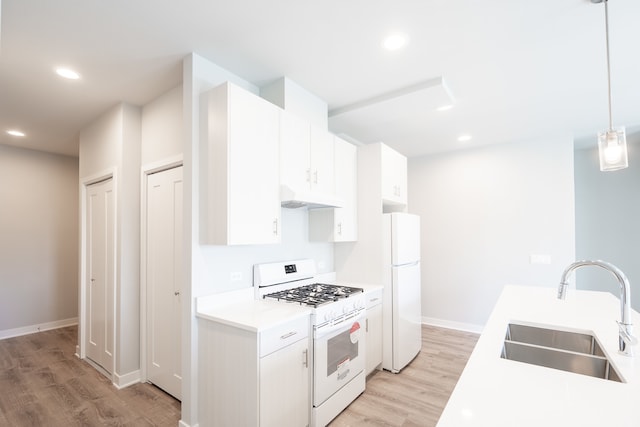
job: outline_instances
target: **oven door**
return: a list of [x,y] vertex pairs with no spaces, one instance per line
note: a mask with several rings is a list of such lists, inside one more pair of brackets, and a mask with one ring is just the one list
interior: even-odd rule
[[346,384],[359,373],[364,370],[365,339],[364,322],[366,312],[363,311],[354,316],[344,320],[340,324],[329,327],[322,327],[314,331],[314,392],[313,399],[315,408],[319,406],[328,398]]

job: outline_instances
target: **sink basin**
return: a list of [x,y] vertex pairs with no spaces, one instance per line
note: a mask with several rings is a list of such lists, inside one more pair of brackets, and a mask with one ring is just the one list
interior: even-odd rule
[[530,344],[557,349],[605,357],[605,355],[594,336],[584,333],[569,332],[540,327],[516,324],[509,324],[506,333],[505,340]]
[[595,337],[591,334],[562,331],[549,328],[530,326],[511,323],[507,329],[501,357],[506,359],[595,377],[620,382],[624,382],[605,355]]

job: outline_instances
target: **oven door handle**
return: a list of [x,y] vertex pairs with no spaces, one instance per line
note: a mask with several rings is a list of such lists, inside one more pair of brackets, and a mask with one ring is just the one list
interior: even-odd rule
[[334,334],[337,331],[343,331],[349,329],[356,322],[361,322],[365,317],[365,312],[363,309],[360,313],[337,324],[332,326],[319,328],[314,331],[314,336],[316,339],[325,337],[328,335]]

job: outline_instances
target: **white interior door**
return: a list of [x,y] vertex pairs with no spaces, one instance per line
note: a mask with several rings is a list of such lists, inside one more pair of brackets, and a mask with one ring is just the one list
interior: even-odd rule
[[147,202],[146,211],[147,219],[146,246],[147,332],[147,379],[178,399],[181,399],[181,304],[182,258],[182,210],[183,189],[182,180],[182,166],[152,174],[147,177]]
[[114,275],[114,228],[115,208],[113,188],[113,179],[109,179],[87,186],[87,210],[86,214],[87,222],[88,273],[87,282],[87,345],[86,356],[111,374],[113,370],[114,338],[114,320],[115,316],[114,307],[115,290]]

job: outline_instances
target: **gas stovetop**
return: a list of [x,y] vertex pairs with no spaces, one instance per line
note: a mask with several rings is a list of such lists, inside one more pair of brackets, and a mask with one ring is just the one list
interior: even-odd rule
[[269,298],[281,301],[294,302],[304,305],[315,307],[328,303],[334,302],[348,297],[354,294],[362,294],[364,289],[345,286],[315,283],[271,293],[263,295],[263,298]]

